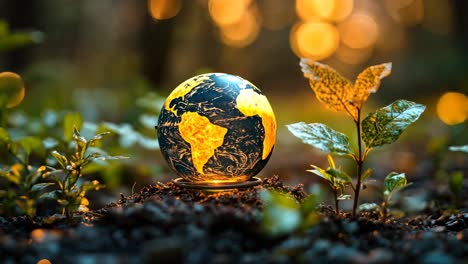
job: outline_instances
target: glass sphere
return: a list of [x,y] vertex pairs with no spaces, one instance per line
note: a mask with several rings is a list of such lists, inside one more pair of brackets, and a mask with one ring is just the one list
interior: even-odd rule
[[258,88],[248,81],[238,76],[222,73],[209,73],[192,77],[175,88],[165,101],[158,120],[158,139],[161,151],[170,168],[186,181],[205,184],[227,184],[247,181],[260,172],[270,158],[276,139],[276,120],[272,109],[266,97]]

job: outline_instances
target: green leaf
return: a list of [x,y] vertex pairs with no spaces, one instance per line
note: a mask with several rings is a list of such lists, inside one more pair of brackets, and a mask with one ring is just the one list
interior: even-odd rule
[[34,185],[33,185],[31,189],[32,192],[41,191],[50,186],[52,186],[56,184],[54,183],[39,183]]
[[339,169],[331,168],[329,168],[325,171],[329,174],[333,176],[332,177],[336,178],[343,181],[343,182],[348,183],[352,182],[352,180],[350,176],[343,171]]
[[67,142],[71,140],[74,133],[75,129],[80,130],[82,126],[83,121],[80,113],[76,112],[72,112],[65,115],[63,123],[64,137],[65,141],[67,141]]
[[460,146],[450,146],[449,149],[451,151],[458,151],[466,153],[468,153],[468,145],[464,145]]
[[363,182],[372,175],[373,171],[373,169],[369,168],[361,175],[361,182]]
[[309,170],[307,170],[307,171],[315,174],[320,177],[324,178],[326,180],[331,184],[333,184],[333,180],[331,175],[325,170],[317,166],[313,165],[310,166],[314,168],[315,169]]
[[67,169],[68,162],[67,158],[63,155],[62,155],[55,150],[51,152],[52,155],[57,161],[61,166],[63,169]]
[[384,196],[385,196],[387,200],[389,200],[392,194],[401,189],[407,186],[407,180],[404,173],[391,172],[391,173],[386,176],[384,180]]
[[0,127],[0,142],[7,143],[11,142],[10,141],[10,137],[8,133],[5,128]]
[[350,149],[348,137],[344,134],[336,131],[330,128],[323,124],[315,123],[307,124],[303,122],[287,125],[287,127],[292,134],[303,141],[305,143],[313,146],[323,151],[330,153],[334,153],[340,155],[351,155],[352,153],[351,149]]
[[0,169],[0,178],[4,178],[10,182],[15,184],[18,185],[20,184],[20,180],[21,180],[20,174],[11,173],[11,172],[3,170]]
[[425,106],[420,104],[404,100],[398,100],[391,104],[378,110],[375,112],[368,115],[362,122],[362,129],[363,135],[362,137],[368,148],[376,147],[395,142],[406,128],[412,123],[416,121],[425,110]]

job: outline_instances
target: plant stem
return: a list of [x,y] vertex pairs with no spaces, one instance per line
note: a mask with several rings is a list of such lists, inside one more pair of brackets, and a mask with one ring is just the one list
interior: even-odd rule
[[358,204],[359,195],[361,187],[361,179],[363,164],[362,146],[361,133],[361,112],[359,108],[358,113],[357,121],[355,122],[357,131],[358,151],[358,156],[356,160],[357,166],[357,182],[355,190],[354,202],[353,205],[352,216],[355,217]]
[[337,191],[335,188],[333,191],[335,202],[335,207],[336,213],[338,216],[339,212],[339,204]]
[[384,200],[381,205],[382,218],[382,222],[385,223],[387,219],[387,210],[388,200]]

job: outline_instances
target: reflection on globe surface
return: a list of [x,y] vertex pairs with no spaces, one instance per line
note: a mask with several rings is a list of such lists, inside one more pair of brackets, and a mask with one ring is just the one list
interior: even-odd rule
[[188,181],[192,182],[221,184],[247,181],[259,172],[266,164],[271,155],[276,140],[276,122],[274,114],[268,100],[257,87],[240,77],[222,73],[210,73],[196,76],[180,84],[168,97],[161,111],[158,123],[158,139],[162,153],[169,165],[179,176]]

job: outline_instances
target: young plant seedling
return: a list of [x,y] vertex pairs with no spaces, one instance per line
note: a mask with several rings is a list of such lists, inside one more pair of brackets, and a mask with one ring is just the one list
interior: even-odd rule
[[83,169],[92,162],[98,160],[113,160],[127,158],[120,156],[108,156],[103,150],[93,147],[95,145],[106,136],[110,134],[109,132],[102,133],[95,136],[90,141],[81,136],[75,127],[72,137],[75,145],[75,150],[71,155],[67,156],[63,155],[56,151],[51,152],[52,156],[56,159],[61,169],[54,170],[48,173],[54,179],[58,189],[48,194],[48,198],[55,198],[62,207],[62,213],[70,220],[72,220],[72,213],[78,210],[83,211],[87,210],[88,201],[85,196],[88,191],[93,190],[98,190],[105,187],[96,180],[82,182],[78,180],[83,176]]
[[343,194],[347,186],[352,183],[351,177],[339,168],[336,167],[335,162],[332,156],[327,155],[329,166],[326,170],[314,165],[310,165],[313,169],[306,171],[313,173],[322,178],[325,179],[330,186],[334,195],[335,202],[335,206],[336,214],[339,214],[339,201],[343,200],[347,200],[351,199],[351,195]]
[[292,124],[287,126],[291,132],[305,143],[331,154],[351,157],[357,165],[356,184],[352,185],[354,196],[352,215],[356,215],[360,191],[366,178],[370,176],[371,171],[363,172],[363,165],[367,156],[372,149],[395,142],[406,128],[418,119],[425,109],[424,105],[404,100],[398,100],[385,107],[379,109],[375,112],[368,115],[362,120],[361,114],[364,105],[371,93],[377,92],[381,79],[389,75],[391,71],[392,63],[386,63],[369,67],[359,74],[354,84],[342,76],[328,65],[306,59],[301,59],[300,64],[305,77],[309,79],[309,83],[318,100],[333,110],[345,113],[352,119],[355,125],[357,134],[357,150],[353,151],[350,146],[349,138],[345,134],[338,132],[323,124],[317,123],[307,124],[303,122]]
[[384,180],[383,200],[380,206],[374,203],[364,203],[359,206],[358,211],[379,211],[383,222],[384,222],[388,219],[389,206],[391,203],[391,199],[393,195],[412,183],[408,183],[406,177],[404,173],[392,172],[386,176]]

